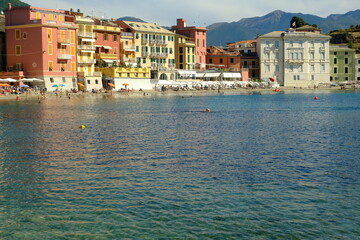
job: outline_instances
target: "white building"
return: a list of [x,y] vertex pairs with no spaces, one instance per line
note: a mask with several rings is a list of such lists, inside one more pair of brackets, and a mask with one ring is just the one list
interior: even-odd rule
[[320,83],[330,83],[329,48],[329,36],[313,32],[299,32],[289,28],[289,31],[275,31],[261,36],[257,38],[257,50],[260,61],[260,78],[265,81],[269,81],[269,79],[275,79],[281,86],[290,87],[312,87],[316,86]]
[[360,54],[355,54],[355,79],[356,81],[360,81]]

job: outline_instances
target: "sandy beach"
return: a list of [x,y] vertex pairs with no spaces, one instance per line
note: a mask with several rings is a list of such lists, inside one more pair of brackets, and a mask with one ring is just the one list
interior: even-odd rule
[[[140,91],[118,92],[114,91],[111,93],[94,93],[88,92],[70,93],[70,98],[75,98],[91,96],[98,96],[129,97],[156,97],[169,95],[192,96],[220,95],[237,95],[266,94],[277,94],[281,93],[285,94],[304,93],[308,94],[309,93],[324,93],[353,91],[357,91],[360,89],[357,87],[350,87],[350,86],[342,90],[340,87],[336,87],[328,88],[330,87],[308,88],[290,88],[282,87],[278,88],[278,92],[273,89],[265,88],[253,88],[255,89],[248,88],[226,89],[221,89],[220,92],[217,90],[192,90],[182,91],[184,90],[176,91],[170,90],[166,91],[162,91],[148,90]],[[15,94],[1,95],[0,97],[0,101],[4,100],[25,101],[33,100],[43,101],[47,99],[56,99],[69,98],[64,92],[62,95],[57,95],[53,92],[46,93],[46,98],[40,98],[40,92],[32,92],[30,95],[26,96],[26,94],[14,95]]]

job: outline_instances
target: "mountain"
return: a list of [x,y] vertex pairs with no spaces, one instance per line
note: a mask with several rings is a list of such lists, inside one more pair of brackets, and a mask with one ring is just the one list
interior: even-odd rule
[[0,11],[4,12],[7,8],[7,4],[10,3],[15,7],[20,6],[28,6],[29,4],[23,2],[18,0],[0,0]]
[[223,46],[227,43],[235,42],[243,40],[249,40],[254,39],[259,35],[275,31],[287,30],[290,25],[290,21],[294,15],[301,18],[306,22],[317,25],[322,31],[322,33],[328,33],[332,30],[338,29],[347,28],[351,25],[357,25],[360,21],[360,8],[359,10],[351,11],[344,14],[333,14],[325,18],[309,14],[295,13],[289,13],[278,10],[272,12],[266,15],[261,17],[245,18],[238,21],[229,23],[225,22],[215,23],[207,27],[208,28],[207,37],[207,41],[208,45]]
[[126,16],[124,17],[119,18],[116,20],[121,21],[127,21],[142,22],[147,22],[143,20],[135,17]]

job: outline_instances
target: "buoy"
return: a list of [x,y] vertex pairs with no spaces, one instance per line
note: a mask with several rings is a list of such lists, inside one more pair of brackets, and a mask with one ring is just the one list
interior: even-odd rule
[[207,108],[206,107],[205,112],[210,112],[210,110],[211,109]]
[[79,129],[80,128],[83,129],[87,127],[84,125],[80,125]]
[[314,100],[318,100],[318,97],[316,96],[315,95]]

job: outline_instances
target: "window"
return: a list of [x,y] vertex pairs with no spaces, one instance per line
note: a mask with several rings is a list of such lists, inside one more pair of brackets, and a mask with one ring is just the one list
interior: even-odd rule
[[310,71],[312,72],[316,71],[315,70],[314,64],[311,64],[310,67]]
[[300,47],[303,47],[303,43],[300,39],[299,43]]
[[345,52],[345,55],[348,55],[348,52]]
[[199,39],[197,39],[197,46],[198,48],[200,44],[199,43]]
[[105,33],[103,35],[103,40],[106,41],[108,40],[108,35],[109,34]]
[[276,53],[275,56],[276,59],[279,59],[279,53]]
[[275,48],[278,49],[279,47],[279,41],[275,41]]
[[293,48],[293,41],[291,41],[289,43],[291,48],[292,46]]
[[290,65],[290,70],[292,73],[293,69],[293,65]]
[[71,44],[74,44],[75,42],[75,31],[71,31],[70,34],[70,40]]
[[59,15],[59,21],[64,21],[64,16],[63,15]]
[[183,47],[179,47],[179,53],[183,53]]
[[62,82],[65,83],[66,83],[66,78],[64,77],[62,77]]
[[360,68],[358,68],[358,73],[360,73]]
[[76,71],[76,64],[77,63],[73,62],[71,64],[71,71]]
[[61,70],[63,73],[66,69],[66,65],[63,63],[61,63]]
[[293,75],[293,80],[296,80],[296,75]]
[[334,58],[334,64],[337,64],[337,58]]
[[345,72],[347,75],[348,71],[348,67],[345,67]]
[[70,49],[70,54],[74,56],[75,56],[75,46],[71,46]]
[[145,65],[146,62],[146,58],[143,58],[143,62]]
[[20,40],[21,38],[21,30],[17,29],[15,31],[15,40]]
[[345,64],[348,64],[348,58],[345,58]]
[[265,65],[265,72],[268,73],[270,72],[270,65]]
[[213,59],[209,59],[209,63],[212,64],[213,63]]
[[203,38],[203,47],[205,47],[205,40]]
[[27,32],[23,32],[23,39],[26,40],[27,38]]
[[136,39],[139,39],[139,33],[136,33]]
[[280,70],[279,65],[276,65],[276,72],[279,72]]
[[234,63],[234,58],[230,58],[230,63]]
[[96,78],[95,83],[96,84],[98,84],[98,80]]
[[337,55],[337,52],[334,52],[334,55]]
[[20,45],[16,45],[15,48],[15,52],[16,56],[20,56],[21,54],[21,46]]
[[311,80],[315,80],[315,76],[313,75],[311,75]]
[[310,47],[314,47],[314,41],[311,41],[310,45],[312,46]]
[[220,63],[223,63],[223,59],[221,57],[219,60]]
[[299,67],[299,72],[302,72],[303,70],[303,66],[301,64]]
[[52,42],[52,29],[47,29],[47,34],[48,42]]
[[118,39],[118,37],[115,33],[113,36],[113,41],[117,41]]
[[89,80],[87,80],[87,84],[90,84],[92,82]]
[[54,83],[54,78],[51,77],[50,80],[51,83]]
[[139,46],[136,46],[136,52],[139,52]]
[[297,80],[300,80],[300,75],[297,75]]
[[53,71],[53,63],[54,62],[50,61],[48,63],[48,71]]
[[48,16],[48,20],[53,20],[53,14],[49,14]]
[[41,13],[40,12],[36,12],[36,14],[35,18],[37,19],[41,19]]
[[53,55],[53,45],[49,44],[48,47],[48,55]]
[[325,72],[325,65],[323,64],[321,64],[321,71],[324,72]]

